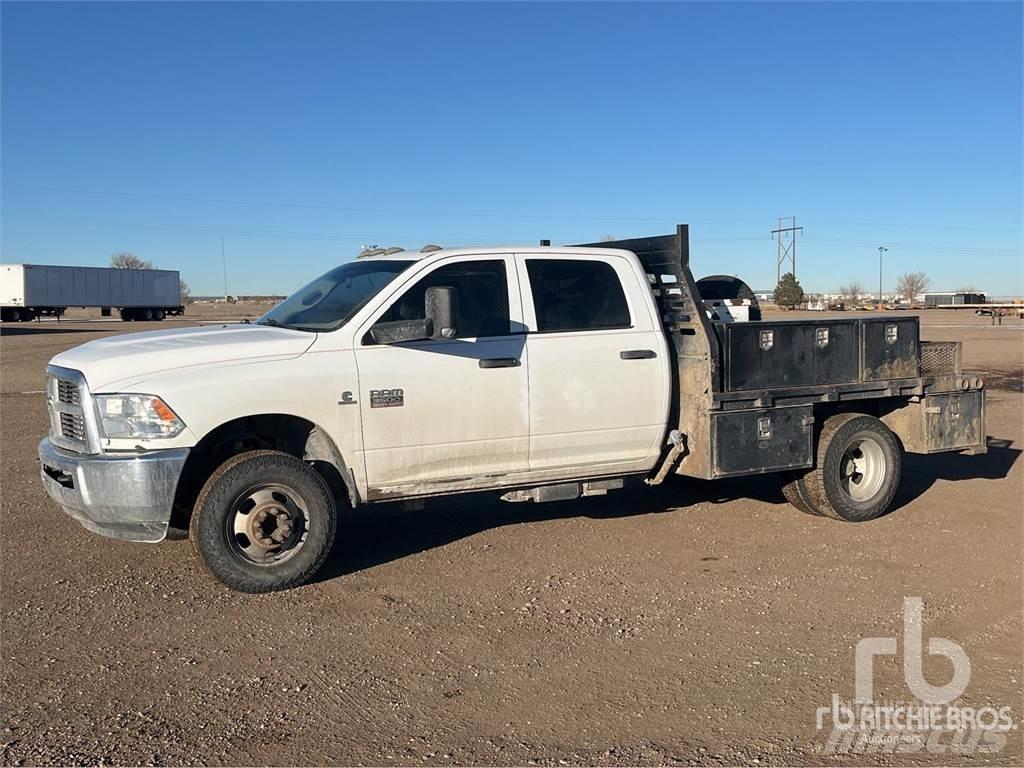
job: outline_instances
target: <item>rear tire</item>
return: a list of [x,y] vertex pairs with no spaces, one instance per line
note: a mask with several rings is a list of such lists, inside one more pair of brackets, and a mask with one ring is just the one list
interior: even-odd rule
[[154,317],[154,314],[152,309],[147,308],[141,311],[142,319],[146,321],[152,321]]
[[206,568],[220,581],[233,590],[250,593],[277,591],[299,586],[309,580],[321,566],[333,546],[337,522],[335,501],[325,481],[312,467],[291,455],[277,451],[262,450],[243,453],[226,460],[208,479],[198,497],[190,524],[190,537]]
[[165,316],[164,310],[159,309],[154,311],[154,318],[156,321],[160,321],[164,320]]
[[806,474],[805,471],[792,473],[782,487],[783,494],[787,501],[796,509],[806,514],[817,516],[822,516],[822,513],[812,505],[806,497],[801,489],[801,481]]
[[903,450],[893,433],[877,418],[864,414],[846,413],[833,416],[826,421],[818,440],[816,467],[797,479],[798,492],[808,508],[818,514],[849,522],[861,522],[876,519],[887,511],[899,486]]

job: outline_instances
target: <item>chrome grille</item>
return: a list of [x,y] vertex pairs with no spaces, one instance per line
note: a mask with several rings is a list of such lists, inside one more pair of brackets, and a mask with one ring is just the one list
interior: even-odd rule
[[80,392],[77,383],[71,380],[58,378],[56,380],[57,398],[59,402],[80,405]]
[[95,454],[100,452],[99,432],[94,402],[82,372],[57,366],[47,366],[48,377],[46,387],[47,402],[50,418],[50,440],[56,447],[73,452]]
[[76,415],[68,413],[60,413],[60,421],[61,435],[66,438],[77,441],[84,442],[86,438],[84,419],[81,415]]

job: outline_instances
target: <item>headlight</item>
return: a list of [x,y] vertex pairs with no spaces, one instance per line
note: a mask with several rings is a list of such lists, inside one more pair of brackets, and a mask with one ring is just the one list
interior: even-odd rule
[[122,395],[97,395],[96,400],[104,436],[108,438],[167,438],[176,436],[184,429],[185,425],[172,410],[159,397],[147,395],[131,394]]

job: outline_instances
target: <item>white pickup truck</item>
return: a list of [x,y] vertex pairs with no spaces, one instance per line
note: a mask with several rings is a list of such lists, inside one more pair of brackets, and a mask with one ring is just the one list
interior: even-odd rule
[[[232,589],[255,592],[295,587],[312,577],[332,548],[340,507],[487,490],[511,501],[550,501],[604,493],[630,482],[660,483],[671,473],[710,479],[748,474],[780,473],[786,498],[804,512],[851,521],[870,520],[887,511],[899,482],[902,451],[985,450],[983,381],[960,374],[958,343],[920,343],[917,317],[763,321],[753,295],[741,281],[718,277],[705,284],[716,310],[689,273],[687,229],[680,226],[674,235],[569,247],[505,247],[391,252],[347,262],[305,286],[254,323],[140,333],[93,341],[55,356],[47,370],[50,431],[39,447],[42,480],[51,498],[89,530],[117,538],[153,542],[187,528],[208,570]],[[749,322],[735,322],[727,306],[741,307]]]

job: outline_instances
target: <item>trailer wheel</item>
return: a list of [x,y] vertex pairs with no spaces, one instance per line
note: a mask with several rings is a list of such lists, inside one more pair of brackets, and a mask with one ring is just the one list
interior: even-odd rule
[[153,321],[153,310],[149,308],[144,308],[146,309],[141,310],[142,319],[146,321]]
[[13,308],[8,311],[6,320],[7,319],[12,322],[19,322],[22,318],[22,314],[20,309],[16,308]]
[[134,318],[133,312],[129,309],[121,309],[119,312],[122,321],[132,321]]
[[902,450],[894,434],[877,418],[864,414],[846,413],[833,416],[826,421],[818,440],[816,467],[796,480],[800,493],[809,508],[825,516],[850,522],[861,522],[881,517],[889,508],[900,482]]
[[165,316],[165,312],[161,309],[157,309],[154,313],[154,318],[156,321],[160,321],[164,320]]
[[274,450],[259,450],[240,454],[229,459],[214,472],[200,491],[190,523],[190,537],[207,569],[220,581],[231,589],[252,593],[276,591],[298,586],[310,579],[320,567],[332,547],[337,521],[335,501],[325,481],[313,468],[294,456]]

